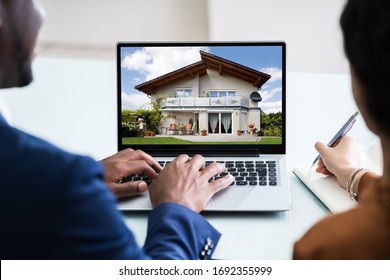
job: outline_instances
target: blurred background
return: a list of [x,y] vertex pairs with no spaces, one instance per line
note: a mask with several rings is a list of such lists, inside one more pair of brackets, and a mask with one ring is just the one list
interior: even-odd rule
[[115,42],[120,41],[162,41],[171,40],[175,41],[186,40],[195,41],[214,40],[219,41],[242,40],[284,40],[287,44],[287,70],[292,71],[346,73],[348,69],[343,53],[341,35],[339,28],[339,17],[345,2],[344,0],[239,0],[82,0],[41,0],[47,12],[46,20],[40,35],[39,48],[41,52],[89,56],[97,56],[114,59],[115,55]]

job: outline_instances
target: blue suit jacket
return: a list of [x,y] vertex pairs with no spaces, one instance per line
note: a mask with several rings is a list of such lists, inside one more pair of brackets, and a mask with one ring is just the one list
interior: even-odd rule
[[144,247],[140,248],[136,243],[134,236],[124,223],[121,214],[116,208],[116,200],[102,180],[103,176],[102,166],[91,158],[68,153],[44,141],[22,132],[8,125],[0,114],[0,238],[0,259],[198,259],[204,255],[209,257],[221,236],[202,216],[183,206],[171,203],[159,205],[149,215],[147,236]]

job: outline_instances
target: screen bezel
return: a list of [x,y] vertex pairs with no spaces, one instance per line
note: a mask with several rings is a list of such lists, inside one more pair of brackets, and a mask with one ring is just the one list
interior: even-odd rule
[[[118,42],[116,46],[116,60],[117,82],[117,136],[118,152],[127,148],[131,148],[135,150],[140,149],[154,156],[172,156],[185,153],[190,155],[201,154],[206,156],[243,155],[250,155],[254,153],[261,154],[286,154],[286,46],[285,42],[278,41],[272,42],[261,42],[257,41],[247,42],[240,42],[235,42]],[[162,145],[157,144],[137,145],[132,145],[122,144],[121,129],[121,113],[122,109],[121,86],[121,47],[178,47],[188,46],[282,46],[282,144],[261,144],[257,145],[249,144],[237,144],[233,145],[227,144],[198,144],[190,145],[182,144],[179,149],[177,145],[170,145],[166,144]]]

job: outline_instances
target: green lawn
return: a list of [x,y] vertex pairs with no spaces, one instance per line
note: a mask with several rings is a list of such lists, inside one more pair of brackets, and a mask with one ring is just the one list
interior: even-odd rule
[[260,144],[281,144],[282,141],[280,137],[262,137],[259,142],[196,142],[185,140],[178,139],[173,137],[149,137],[145,138],[137,137],[123,137],[122,140],[122,144],[127,145],[132,145],[155,144],[197,144],[201,145],[206,144],[229,144],[227,145],[236,144],[249,144],[253,145]]

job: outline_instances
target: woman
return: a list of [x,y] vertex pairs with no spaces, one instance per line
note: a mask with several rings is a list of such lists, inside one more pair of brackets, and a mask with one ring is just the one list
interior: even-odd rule
[[349,0],[341,17],[341,27],[343,32],[345,52],[350,63],[353,97],[369,129],[379,136],[383,152],[383,175],[380,176],[359,166],[360,148],[352,137],[344,136],[336,147],[331,148],[321,143],[316,143],[315,147],[322,157],[317,168],[318,173],[335,175],[340,186],[346,188],[352,197],[358,200],[358,206],[348,211],[335,215],[328,216],[313,227],[295,244],[294,259],[390,259],[390,122],[390,93],[388,85],[390,78],[390,20],[390,0]]

